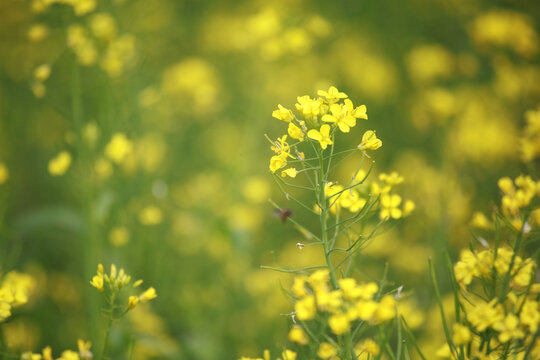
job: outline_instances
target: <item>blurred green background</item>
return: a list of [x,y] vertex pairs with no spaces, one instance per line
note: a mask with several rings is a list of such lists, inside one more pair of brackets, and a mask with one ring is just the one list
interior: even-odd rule
[[[379,279],[387,261],[394,285],[404,285],[411,296],[400,306],[429,355],[440,345],[441,334],[426,271],[428,256],[437,259],[447,244],[455,253],[470,241],[469,224],[474,211],[489,211],[497,200],[496,179],[520,174],[519,158],[536,155],[519,152],[518,139],[525,111],[538,106],[540,95],[539,30],[540,2],[534,1],[431,0],[384,1],[330,1],[36,0],[0,0],[0,272],[17,269],[34,275],[38,286],[31,303],[21,308],[2,326],[9,346],[20,351],[40,349],[49,344],[55,349],[73,348],[78,337],[101,342],[100,296],[88,283],[98,263],[118,265],[157,289],[158,299],[137,309],[112,329],[112,359],[124,359],[126,345],[135,343],[134,359],[220,359],[259,354],[262,349],[281,350],[286,341],[291,306],[281,288],[289,286],[291,278],[259,267],[280,262],[289,266],[313,265],[323,261],[316,249],[295,247],[303,236],[273,215],[268,197],[293,210],[293,215],[313,222],[280,194],[268,171],[269,146],[264,133],[273,138],[282,134],[282,125],[270,115],[279,103],[291,109],[298,97],[335,85],[356,103],[367,105],[370,124],[384,144],[374,156],[376,173],[396,170],[406,178],[401,190],[418,205],[413,215],[372,243],[359,259],[362,277]],[[346,139],[351,147],[360,143],[362,129],[356,129]]]

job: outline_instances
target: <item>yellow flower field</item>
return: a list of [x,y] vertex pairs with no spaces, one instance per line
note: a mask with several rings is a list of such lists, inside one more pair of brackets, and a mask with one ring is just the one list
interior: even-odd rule
[[243,360],[455,359],[459,360],[540,359],[540,32],[540,7],[535,1],[439,0],[374,1],[76,0],[0,0],[0,360],[238,359]]

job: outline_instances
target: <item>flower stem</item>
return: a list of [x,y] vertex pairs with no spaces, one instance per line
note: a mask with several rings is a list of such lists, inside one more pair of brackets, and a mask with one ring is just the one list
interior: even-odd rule
[[321,229],[321,239],[325,256],[325,258],[329,271],[332,284],[334,289],[338,288],[337,279],[331,257],[331,244],[328,235],[328,226],[327,222],[328,218],[328,202],[325,195],[325,183],[327,176],[324,165],[323,154],[323,150],[319,148],[317,151],[319,159],[319,181],[318,185],[319,197],[319,205],[321,209],[320,217]]
[[102,352],[100,358],[100,360],[106,359],[105,358],[106,352],[108,347],[110,331],[111,330],[114,319],[114,311],[115,301],[116,299],[114,291],[113,291],[111,295],[110,304],[109,302],[108,317],[107,326],[103,343]]

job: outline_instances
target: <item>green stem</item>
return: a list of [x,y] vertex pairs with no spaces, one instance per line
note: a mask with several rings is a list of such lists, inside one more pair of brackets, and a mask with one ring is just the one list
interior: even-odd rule
[[105,358],[106,352],[108,347],[110,331],[111,330],[114,319],[114,311],[116,296],[115,292],[113,290],[110,301],[108,312],[109,312],[108,317],[107,326],[103,343],[102,352],[100,358],[100,360],[106,359]]
[[324,170],[323,151],[322,149],[318,148],[317,151],[319,158],[319,169],[320,173],[318,186],[321,211],[320,217],[321,229],[321,241],[322,241],[325,258],[328,266],[331,281],[334,289],[338,289],[338,284],[337,279],[331,257],[330,240],[328,237],[328,226],[327,222],[328,214],[328,202],[325,196],[325,183],[327,175]]

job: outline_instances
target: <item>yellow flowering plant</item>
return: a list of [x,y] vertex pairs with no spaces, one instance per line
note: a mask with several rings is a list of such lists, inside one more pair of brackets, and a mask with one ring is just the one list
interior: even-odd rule
[[[394,192],[395,186],[403,182],[403,177],[396,173],[381,173],[377,181],[367,181],[373,165],[367,170],[362,168],[365,160],[370,158],[367,152],[379,149],[383,145],[374,130],[367,130],[360,136],[356,149],[339,150],[340,137],[344,135],[354,136],[357,120],[368,120],[366,105],[356,107],[346,94],[332,85],[327,91],[319,90],[317,99],[306,95],[297,98],[296,113],[281,105],[272,113],[272,117],[287,123],[287,133],[273,141],[267,136],[274,154],[270,160],[269,169],[287,200],[293,201],[318,219],[320,229],[315,229],[301,224],[292,216],[284,217],[298,228],[310,241],[296,244],[300,250],[306,246],[320,246],[325,257],[325,264],[296,269],[266,266],[262,268],[295,274],[292,289],[289,293],[295,308],[290,315],[292,325],[288,337],[297,350],[282,354],[283,359],[350,359],[389,356],[402,353],[401,338],[401,321],[397,314],[397,300],[400,290],[388,288],[385,277],[380,283],[360,281],[352,277],[357,255],[383,229],[392,225],[392,221],[407,216],[414,208],[414,203],[409,200],[402,202],[402,197]],[[335,179],[342,163],[355,155],[359,158],[357,167],[347,182],[341,183]],[[305,190],[310,194],[313,203],[306,203],[291,194],[286,188]],[[392,348],[388,343],[396,327],[399,340],[397,347]],[[286,209],[269,200],[279,213],[286,213]]]
[[131,276],[127,275],[122,267],[119,271],[116,266],[112,263],[109,274],[105,273],[102,264],[98,264],[97,273],[89,283],[103,294],[108,306],[102,310],[102,314],[107,318],[107,325],[103,343],[101,359],[105,358],[107,351],[109,340],[109,335],[114,321],[121,318],[140,303],[145,303],[157,297],[156,289],[150,287],[139,295],[130,295],[127,300],[123,299],[124,291],[128,286],[132,288],[137,288],[143,283],[142,279],[131,283]]
[[[491,219],[481,213],[475,213],[472,222],[475,243],[471,243],[470,248],[462,250],[458,261],[452,267],[449,255],[446,259],[450,270],[454,294],[454,322],[451,330],[443,308],[438,284],[433,266],[431,266],[432,278],[439,304],[446,339],[446,343],[436,352],[440,358],[459,359],[540,359],[540,341],[539,336],[540,314],[540,285],[537,281],[538,236],[540,229],[540,181],[534,180],[531,176],[522,174],[514,179],[507,177],[499,178],[498,185],[501,195],[500,205],[494,210]],[[531,135],[531,125],[534,121],[534,112],[527,113],[528,126],[525,131],[521,143],[525,145]],[[535,157],[534,152],[528,152],[522,159],[530,161]],[[534,170],[534,166],[531,162],[529,168]]]

